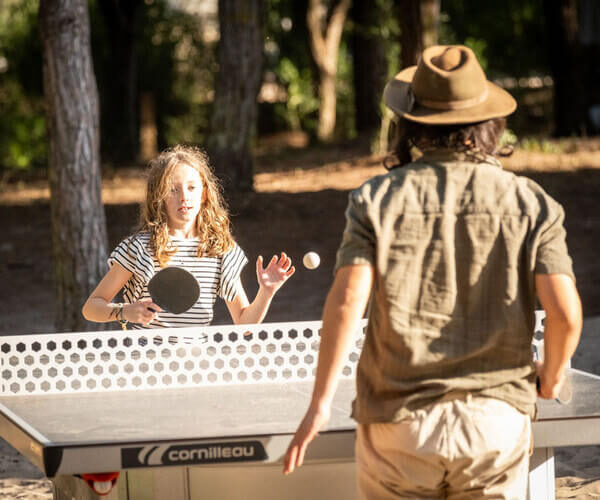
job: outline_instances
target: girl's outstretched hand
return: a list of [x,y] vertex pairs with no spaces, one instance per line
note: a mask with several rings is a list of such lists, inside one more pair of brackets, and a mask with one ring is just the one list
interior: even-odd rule
[[263,268],[263,260],[262,256],[258,256],[256,264],[257,279],[260,287],[273,294],[295,273],[295,267],[291,265],[291,260],[286,254],[282,252],[279,258],[275,254],[272,258],[266,268]]

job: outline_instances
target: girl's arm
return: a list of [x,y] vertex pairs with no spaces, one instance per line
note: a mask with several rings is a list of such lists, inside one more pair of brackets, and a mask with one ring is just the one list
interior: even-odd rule
[[291,259],[283,252],[279,258],[273,256],[266,269],[263,269],[263,262],[262,255],[258,257],[256,265],[257,278],[259,285],[259,289],[255,298],[251,304],[249,302],[239,277],[236,286],[237,293],[234,299],[230,302],[225,301],[228,309],[235,324],[252,324],[259,323],[264,319],[273,297],[278,290],[295,272],[295,268],[291,264]]
[[[103,322],[118,321],[116,315],[120,307],[111,302],[117,294],[133,274],[118,263],[114,263],[87,300],[82,309],[82,314],[87,320],[95,322]],[[147,324],[156,318],[156,313],[148,309],[149,307],[157,311],[163,310],[157,305],[148,299],[131,304],[123,304],[122,315],[122,319],[133,322]]]

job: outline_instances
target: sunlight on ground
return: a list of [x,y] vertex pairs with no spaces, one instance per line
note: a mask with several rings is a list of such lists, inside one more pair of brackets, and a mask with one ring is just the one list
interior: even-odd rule
[[[385,155],[358,155],[350,148],[339,147],[327,149],[298,148],[292,152],[257,157],[255,169],[255,188],[257,192],[313,192],[327,189],[348,190],[356,188],[372,176],[385,173],[382,163]],[[535,171],[540,172],[574,171],[581,169],[600,169],[600,147],[598,139],[591,139],[587,142],[579,140],[574,152],[550,153],[527,151],[517,148],[511,157],[501,159],[505,169],[517,172]],[[125,168],[105,175],[102,185],[102,199],[105,204],[135,204],[143,200],[145,185],[144,168]],[[47,181],[39,180],[28,182],[19,181],[0,185],[0,205],[25,205],[48,202],[50,194]]]

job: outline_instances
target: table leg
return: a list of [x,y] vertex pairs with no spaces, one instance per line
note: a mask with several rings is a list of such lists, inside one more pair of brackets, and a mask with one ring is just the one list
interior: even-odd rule
[[99,496],[81,479],[77,477],[69,475],[61,475],[51,478],[52,483],[53,499],[58,500],[127,500],[127,483],[125,471],[122,471],[121,475],[113,488],[109,494],[104,496]]
[[530,458],[530,467],[528,487],[528,500],[555,500],[555,469],[553,448],[534,448],[532,456]]

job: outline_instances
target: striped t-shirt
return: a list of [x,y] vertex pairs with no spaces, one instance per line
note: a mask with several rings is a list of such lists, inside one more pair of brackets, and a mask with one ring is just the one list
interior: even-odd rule
[[[232,250],[219,257],[197,257],[198,240],[171,238],[171,242],[178,250],[169,260],[168,265],[181,267],[192,273],[200,285],[200,294],[197,302],[186,312],[179,314],[160,312],[157,320],[148,325],[132,324],[132,328],[156,328],[185,327],[211,324],[213,317],[213,307],[217,296],[227,301],[232,301],[237,293],[236,284],[243,268],[248,261],[242,249],[236,244]],[[149,233],[143,232],[131,236],[122,241],[113,251],[108,260],[109,266],[118,263],[133,274],[123,288],[123,298],[128,304],[150,297],[148,286],[150,279],[161,269],[149,245],[150,237]]]

